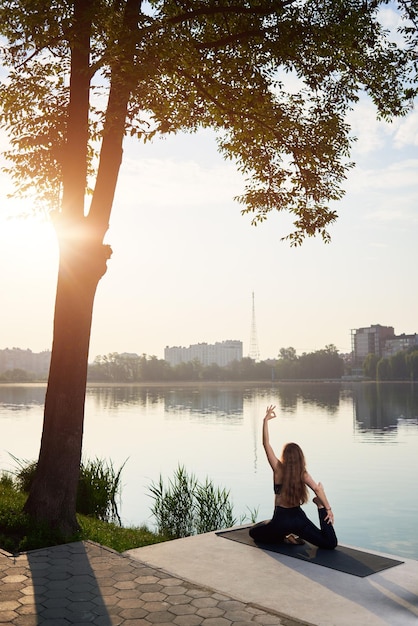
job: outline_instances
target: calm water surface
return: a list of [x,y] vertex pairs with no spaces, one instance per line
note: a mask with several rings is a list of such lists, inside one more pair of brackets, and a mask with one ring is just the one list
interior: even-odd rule
[[[258,521],[271,517],[273,506],[272,476],[261,443],[261,425],[267,404],[276,404],[278,417],[270,423],[271,441],[278,456],[284,443],[296,440],[304,450],[309,470],[315,480],[323,482],[335,515],[335,526],[339,542],[418,559],[418,536],[415,530],[418,517],[417,477],[418,463],[418,385],[361,383],[353,384],[304,384],[294,383],[263,387],[247,386],[145,387],[135,386],[94,386],[87,389],[84,446],[83,457],[111,459],[116,470],[126,461],[122,476],[123,487],[120,509],[123,525],[153,524],[148,486],[161,475],[167,481],[180,463],[202,480],[208,477],[218,486],[229,489],[237,519],[258,508]],[[38,458],[45,387],[41,385],[0,385],[0,469],[15,469],[11,454],[20,459],[32,460]],[[310,502],[304,509],[316,522],[316,507]]]

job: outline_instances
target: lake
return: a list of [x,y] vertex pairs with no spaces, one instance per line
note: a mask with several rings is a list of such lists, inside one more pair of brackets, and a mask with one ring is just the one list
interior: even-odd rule
[[[306,457],[308,470],[316,481],[322,481],[334,512],[337,536],[342,543],[418,559],[418,536],[415,530],[418,517],[417,477],[418,473],[418,385],[407,383],[277,383],[264,385],[244,384],[139,386],[95,385],[87,388],[83,457],[110,459],[116,470],[126,461],[122,474],[120,513],[124,525],[155,525],[149,509],[153,502],[149,494],[149,485],[161,476],[167,483],[179,464],[203,482],[207,476],[217,486],[229,489],[237,520],[258,509],[258,520],[270,518],[273,510],[272,474],[261,445],[261,428],[266,406],[274,403],[278,417],[270,422],[270,438],[277,455],[287,441],[295,441],[301,445]],[[0,385],[0,425],[1,429],[0,470],[10,470],[16,467],[11,455],[24,460],[37,459],[40,443],[45,385],[27,385]],[[310,502],[305,507],[307,514],[316,522],[316,507]]]

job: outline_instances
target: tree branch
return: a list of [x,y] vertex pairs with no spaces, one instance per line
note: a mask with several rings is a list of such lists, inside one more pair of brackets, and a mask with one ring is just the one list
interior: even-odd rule
[[[197,90],[203,97],[211,102],[226,114],[235,117],[243,118],[242,104],[241,102],[237,102],[239,108],[235,109],[225,105],[212,95],[210,91],[194,76],[183,70],[178,70],[179,74],[195,86]],[[245,119],[250,120],[255,122],[263,128],[276,135],[277,133],[276,127],[268,124],[265,120],[255,114],[250,113],[246,110],[245,115]],[[211,82],[215,85],[215,81]]]
[[130,95],[135,83],[135,74],[132,70],[135,61],[138,24],[138,16],[141,0],[127,0],[121,31],[115,53],[115,58],[111,71],[111,82],[98,169],[95,186],[88,219],[94,231],[104,237],[107,230],[122,157],[122,144],[125,132],[126,119]]
[[65,158],[63,162],[63,191],[62,212],[67,218],[76,219],[82,217],[84,213],[84,200],[87,178],[88,125],[90,80],[88,75],[92,21],[91,14],[83,0],[74,0],[74,25],[71,49],[70,98],[68,108],[68,118],[66,136]]

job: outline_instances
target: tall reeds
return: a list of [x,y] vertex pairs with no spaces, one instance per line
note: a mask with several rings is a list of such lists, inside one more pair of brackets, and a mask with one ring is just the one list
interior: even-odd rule
[[236,521],[233,515],[233,508],[230,498],[229,491],[214,486],[208,478],[202,485],[193,474],[189,475],[184,467],[179,465],[175,471],[173,479],[169,479],[166,487],[161,474],[157,483],[153,481],[149,487],[150,494],[154,501],[151,511],[155,518],[158,532],[171,538],[179,538],[211,531],[233,526]]
[[111,462],[107,462],[102,459],[96,458],[81,463],[79,483],[78,484],[76,509],[78,513],[94,517],[100,520],[108,522],[116,522],[121,526],[121,521],[118,510],[117,497],[120,493],[121,489],[121,474],[126,462],[116,471]]
[[[76,505],[77,513],[93,517],[103,521],[121,524],[118,508],[117,499],[121,491],[121,473],[126,462],[116,471],[111,461],[97,458],[81,462]],[[11,455],[18,467],[14,473],[14,478],[17,488],[23,492],[29,492],[37,465],[36,461],[20,460]]]

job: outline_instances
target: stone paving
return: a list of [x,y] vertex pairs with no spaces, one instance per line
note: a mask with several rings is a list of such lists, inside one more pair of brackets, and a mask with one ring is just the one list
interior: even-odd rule
[[193,584],[92,542],[78,542],[34,551],[13,556],[0,551],[0,623],[12,626],[62,626],[92,624],[99,626],[165,626],[174,624],[178,626],[294,626],[306,624],[265,610],[261,607],[241,602],[219,592]]

